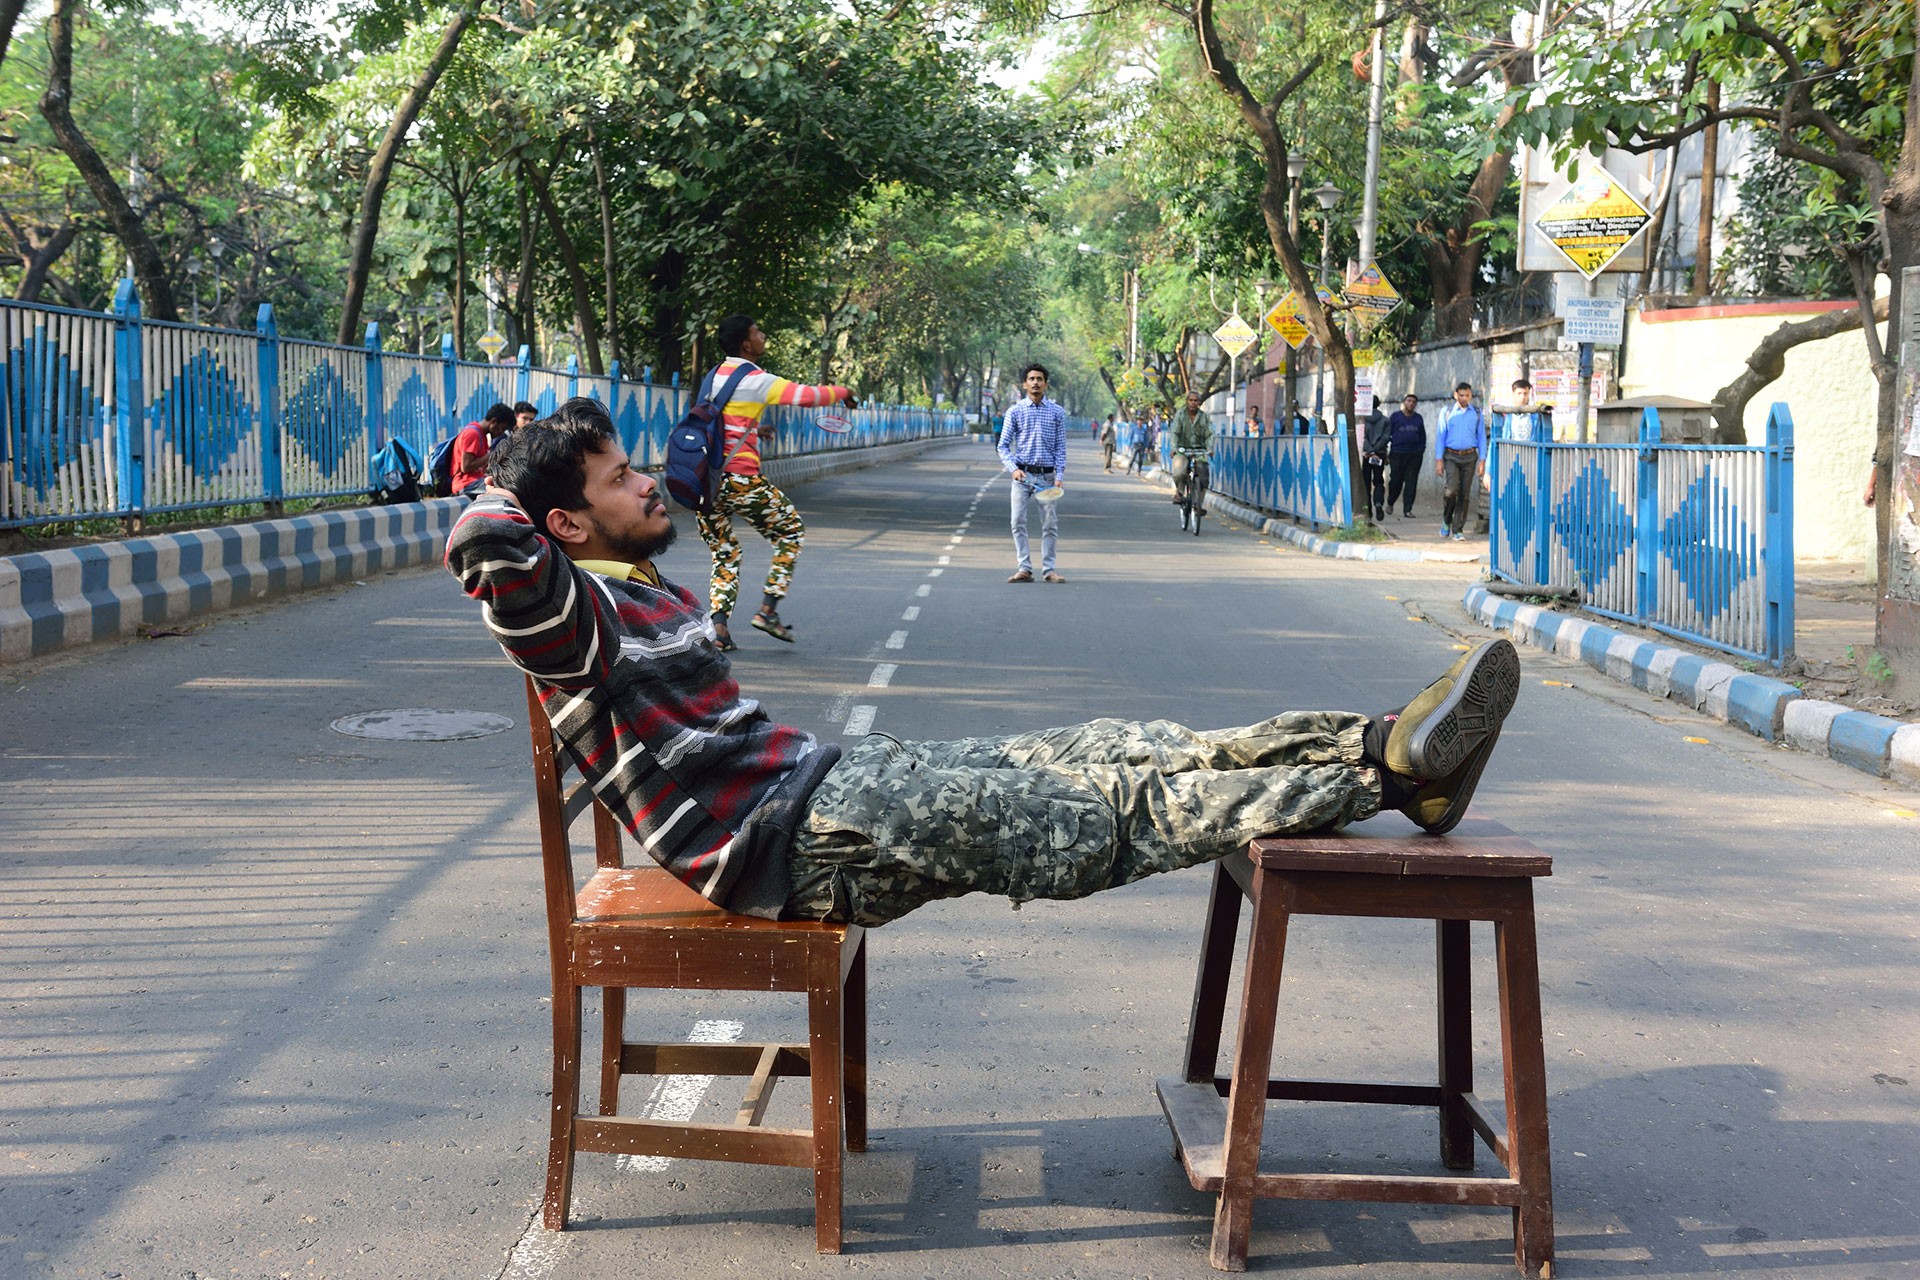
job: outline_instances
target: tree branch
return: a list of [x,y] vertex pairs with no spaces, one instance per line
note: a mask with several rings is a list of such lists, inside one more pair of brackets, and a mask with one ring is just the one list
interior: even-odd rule
[[[1714,414],[1721,443],[1745,444],[1744,411],[1754,396],[1783,374],[1786,353],[1797,346],[1861,328],[1863,324],[1861,308],[1855,308],[1831,311],[1807,320],[1783,324],[1756,345],[1747,358],[1746,369],[1732,382],[1714,394]],[[1887,318],[1887,299],[1881,298],[1873,305],[1876,322]]]

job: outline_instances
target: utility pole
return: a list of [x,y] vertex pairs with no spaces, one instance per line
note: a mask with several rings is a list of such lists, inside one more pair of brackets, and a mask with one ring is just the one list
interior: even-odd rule
[[1378,225],[1378,186],[1382,137],[1385,83],[1385,66],[1383,33],[1387,10],[1386,0],[1376,0],[1371,47],[1370,80],[1363,207],[1359,236],[1359,266],[1362,271],[1375,260]]

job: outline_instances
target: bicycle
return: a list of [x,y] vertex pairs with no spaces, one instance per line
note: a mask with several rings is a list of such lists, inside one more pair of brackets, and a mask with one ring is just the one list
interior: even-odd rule
[[1174,452],[1172,473],[1175,489],[1175,500],[1181,508],[1183,531],[1190,530],[1197,537],[1200,533],[1200,522],[1205,513],[1204,502],[1210,479],[1210,462],[1207,450],[1181,448]]

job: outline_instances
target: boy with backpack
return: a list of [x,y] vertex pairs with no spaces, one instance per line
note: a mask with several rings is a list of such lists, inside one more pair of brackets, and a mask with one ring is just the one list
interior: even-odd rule
[[733,516],[741,516],[772,545],[772,557],[760,606],[750,625],[784,642],[794,642],[794,630],[779,617],[778,608],[790,588],[794,568],[804,540],[804,523],[787,496],[761,473],[760,443],[773,435],[772,428],[758,422],[767,406],[776,404],[812,407],[854,402],[849,387],[798,384],[763,371],[756,363],[766,349],[766,337],[751,317],[736,313],[720,320],[715,337],[726,358],[708,376],[707,392],[720,391],[733,379],[734,389],[720,406],[724,427],[724,461],[711,510],[697,515],[696,525],[713,558],[709,608],[717,644],[723,651],[736,649],[728,624],[737,599],[741,549],[733,528]]
[[482,487],[486,478],[488,456],[492,446],[514,428],[516,420],[514,409],[498,401],[488,409],[482,419],[468,424],[448,442],[435,449],[431,461],[435,496],[457,496]]

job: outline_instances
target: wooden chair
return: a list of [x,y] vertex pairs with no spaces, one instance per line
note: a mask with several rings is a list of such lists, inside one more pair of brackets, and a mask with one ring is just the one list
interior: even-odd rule
[[[622,861],[622,828],[582,782],[563,794],[555,737],[530,679],[526,683],[553,975],[553,1106],[543,1225],[556,1232],[567,1226],[575,1152],[583,1151],[813,1168],[817,1249],[824,1254],[841,1251],[843,1151],[866,1149],[866,1001],[864,931],[860,926],[769,920],[732,914],[712,904],[653,863],[629,868]],[[809,1012],[806,1044],[635,1043],[624,1040],[626,991],[633,988],[805,992]],[[750,1076],[743,1102],[733,1124],[678,1122],[617,1116],[621,1077],[676,1074]],[[602,1041],[597,1115],[579,1110],[583,988],[602,988]],[[811,1129],[776,1129],[762,1124],[778,1076],[808,1076],[811,1084]],[[594,817],[595,870],[576,888],[568,828],[590,806]]]
[[[1551,874],[1551,858],[1495,821],[1468,819],[1447,837],[1316,834],[1253,841],[1247,854],[1218,862],[1196,985],[1184,1076],[1160,1078],[1157,1088],[1192,1186],[1219,1193],[1209,1261],[1219,1270],[1246,1270],[1253,1200],[1283,1198],[1511,1206],[1516,1266],[1528,1278],[1551,1278],[1554,1247],[1547,1107],[1531,878]],[[1294,914],[1433,919],[1437,922],[1438,1073],[1432,1085],[1269,1078],[1287,925]],[[1269,1099],[1381,1103],[1438,1108],[1441,1163],[1450,1170],[1472,1170],[1477,1133],[1504,1167],[1504,1178],[1263,1172],[1259,1169],[1266,1105]],[[1507,1121],[1503,1134],[1473,1091],[1468,929],[1474,919],[1493,921]],[[1241,904],[1251,900],[1253,920],[1231,1076],[1215,1074]]]

